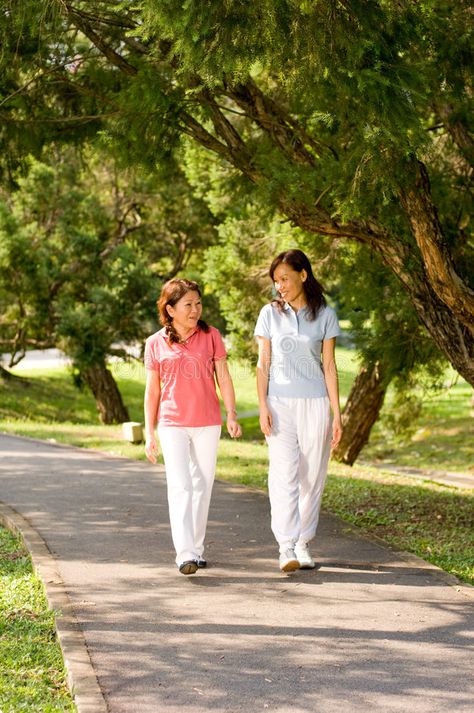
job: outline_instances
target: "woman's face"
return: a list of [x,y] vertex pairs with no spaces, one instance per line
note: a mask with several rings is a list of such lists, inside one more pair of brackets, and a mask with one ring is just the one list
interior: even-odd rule
[[172,319],[174,327],[179,329],[188,330],[195,328],[202,313],[202,305],[199,293],[195,291],[189,291],[182,296],[174,306],[168,305],[166,308]]
[[305,297],[303,285],[307,276],[305,269],[300,272],[293,270],[288,264],[280,263],[275,270],[273,277],[276,290],[287,303],[291,304]]

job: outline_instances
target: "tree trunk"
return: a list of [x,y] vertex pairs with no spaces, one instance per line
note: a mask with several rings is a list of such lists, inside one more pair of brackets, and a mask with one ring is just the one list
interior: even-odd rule
[[0,380],[7,381],[12,381],[19,382],[25,384],[29,383],[28,379],[26,379],[15,374],[14,374],[6,369],[0,364]]
[[411,165],[414,180],[411,187],[400,191],[401,204],[410,222],[413,234],[423,259],[424,268],[432,288],[441,301],[449,307],[453,317],[474,334],[474,292],[457,272],[451,256],[450,251],[439,220],[436,208],[432,201],[430,183],[426,168],[422,162],[418,161]]
[[408,288],[411,300],[421,320],[426,327],[433,340],[455,369],[468,383],[474,386],[474,337],[472,331],[455,318],[449,307],[439,299],[432,289],[430,283],[422,277],[412,273],[412,283]]
[[129,420],[129,415],[127,409],[124,404],[118,387],[112,375],[105,365],[89,367],[81,371],[81,376],[94,395],[101,422],[105,424],[123,423]]
[[461,153],[466,160],[470,167],[474,167],[474,140],[470,131],[456,113],[453,108],[449,103],[439,101],[434,103],[434,109],[443,122],[452,139],[459,149]]
[[382,385],[380,364],[378,362],[371,367],[362,366],[354,382],[342,415],[343,435],[340,443],[337,448],[333,450],[332,457],[336,460],[352,466],[363,448],[368,441],[372,427],[377,420],[384,401],[387,385]]

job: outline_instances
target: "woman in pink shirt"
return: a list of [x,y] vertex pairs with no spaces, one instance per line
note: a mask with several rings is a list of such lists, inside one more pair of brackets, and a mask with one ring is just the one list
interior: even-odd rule
[[165,464],[171,529],[179,571],[188,576],[207,564],[203,556],[205,535],[211,494],[215,473],[218,442],[220,437],[222,420],[216,385],[217,381],[227,414],[227,429],[231,437],[240,437],[241,429],[236,417],[234,388],[227,364],[225,347],[219,331],[202,320],[201,294],[197,283],[183,279],[173,279],[164,284],[158,303],[159,315],[163,328],[148,338],[145,347],[146,385],[144,408],[145,412],[146,456],[154,464],[159,452],[154,430],[158,423],[158,434]]

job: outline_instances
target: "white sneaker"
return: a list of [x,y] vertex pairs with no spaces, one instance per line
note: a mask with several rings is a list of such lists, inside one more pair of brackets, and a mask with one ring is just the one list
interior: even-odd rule
[[284,572],[291,572],[296,570],[300,568],[300,564],[295,554],[294,549],[288,548],[282,553],[280,553],[279,562],[280,570]]
[[295,554],[299,563],[299,569],[312,569],[316,567],[316,565],[309,551],[308,547],[309,546],[305,543],[295,545]]

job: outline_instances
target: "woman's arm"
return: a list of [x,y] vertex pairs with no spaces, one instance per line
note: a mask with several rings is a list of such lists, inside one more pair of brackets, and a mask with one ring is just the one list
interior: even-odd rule
[[161,392],[160,378],[159,371],[148,369],[146,371],[146,382],[144,402],[145,438],[146,438],[145,451],[148,460],[154,464],[157,462],[158,448],[155,432],[158,410]]
[[257,377],[257,391],[259,403],[260,419],[260,425],[263,435],[270,436],[272,428],[272,417],[267,402],[268,387],[271,359],[271,341],[263,337],[257,337],[258,345],[258,360],[256,373]]
[[342,426],[339,399],[339,392],[337,368],[335,358],[335,347],[336,339],[332,338],[327,340],[323,340],[322,347],[322,359],[324,375],[326,385],[329,399],[333,414],[333,419],[331,447],[334,448],[339,444],[342,436]]
[[214,365],[216,378],[225,408],[227,416],[226,420],[228,433],[234,438],[241,436],[241,428],[237,420],[235,404],[235,393],[233,384],[226,358],[215,360]]

